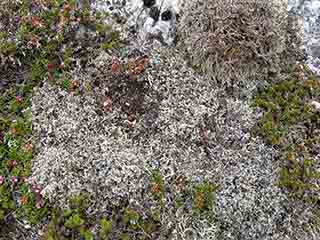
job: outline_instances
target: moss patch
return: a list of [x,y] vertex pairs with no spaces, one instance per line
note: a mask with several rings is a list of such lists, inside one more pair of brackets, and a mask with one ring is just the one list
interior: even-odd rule
[[264,136],[269,143],[278,145],[288,136],[290,129],[293,125],[311,120],[315,121],[318,117],[318,113],[314,112],[309,103],[310,99],[315,99],[319,98],[320,85],[319,80],[311,79],[303,81],[296,79],[290,79],[268,87],[260,94],[255,99],[255,105],[265,110],[265,112],[262,118],[258,124],[259,133]]
[[319,133],[320,127],[320,113],[310,105],[311,101],[319,101],[320,97],[320,81],[310,74],[304,66],[300,65],[293,73],[291,78],[283,81],[277,84],[272,84],[255,97],[255,105],[263,109],[264,113],[257,125],[256,131],[265,138],[269,143],[274,145],[279,148],[282,152],[283,167],[280,173],[280,186],[285,187],[292,196],[308,201],[317,202],[319,198],[319,190],[317,186],[319,181],[320,173],[318,170],[318,154],[317,147],[320,143]]
[[[89,214],[88,210],[91,206],[89,202],[90,196],[84,193],[75,196],[70,199],[67,209],[54,209],[51,213],[51,220],[47,227],[45,238],[46,240],[75,239],[81,238],[88,239],[101,239],[105,240],[110,239],[137,239],[141,240],[152,239],[157,236],[161,236],[161,232],[167,223],[163,221],[162,216],[166,219],[167,202],[164,198],[159,203],[159,198],[154,193],[155,184],[160,184],[164,195],[166,190],[163,187],[165,183],[159,172],[155,172],[150,182],[150,191],[152,198],[145,197],[144,207],[130,203],[124,199],[119,205],[109,205],[108,211],[97,216]],[[186,186],[189,190],[182,193],[179,196],[181,200],[181,206],[185,205],[186,211],[194,211],[196,220],[198,217],[213,220],[215,200],[214,195],[217,187],[209,182],[205,181],[198,183],[190,183]],[[193,209],[188,210],[188,206],[191,199],[193,202]],[[151,207],[154,199],[157,205]]]

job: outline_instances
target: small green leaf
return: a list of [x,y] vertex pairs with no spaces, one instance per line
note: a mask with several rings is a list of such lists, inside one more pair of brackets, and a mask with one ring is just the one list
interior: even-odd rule
[[108,239],[108,235],[111,233],[112,229],[112,222],[109,220],[105,218],[103,218],[102,220],[101,218],[100,225],[100,229],[99,234],[102,239]]
[[65,223],[64,225],[68,228],[73,229],[79,227],[85,223],[84,219],[81,218],[80,214],[75,214],[73,215],[69,218],[68,219]]

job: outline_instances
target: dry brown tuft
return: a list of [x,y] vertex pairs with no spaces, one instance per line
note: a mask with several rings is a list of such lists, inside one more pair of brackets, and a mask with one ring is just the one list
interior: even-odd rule
[[182,41],[181,46],[186,53],[191,65],[202,72],[208,74],[210,77],[218,82],[229,85],[243,80],[255,79],[262,79],[271,74],[279,72],[280,68],[280,60],[286,48],[286,36],[287,14],[286,9],[287,5],[285,0],[276,0],[272,1],[256,0],[247,1],[239,0],[196,0],[187,5],[179,26]]

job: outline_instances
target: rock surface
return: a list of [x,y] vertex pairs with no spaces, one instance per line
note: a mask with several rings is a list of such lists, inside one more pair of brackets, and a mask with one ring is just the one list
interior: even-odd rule
[[288,10],[291,14],[299,16],[303,18],[304,24],[303,23],[304,29],[303,27],[304,37],[304,47],[307,54],[307,62],[311,70],[312,70],[318,75],[320,75],[320,0],[289,0]]
[[[137,37],[136,41],[139,46],[143,45],[153,39],[160,39],[154,36],[160,36],[162,40],[161,41],[162,44],[173,45],[174,43],[176,32],[176,27],[177,17],[180,12],[180,9],[184,2],[183,0],[167,0],[145,1],[146,5],[143,0],[130,0],[126,1],[124,6],[122,1],[113,1],[113,3],[106,1],[94,1],[93,7],[99,11],[105,11],[113,13],[124,16],[127,18],[126,26],[129,28],[134,28],[137,32]],[[160,18],[155,18],[155,8],[157,8],[159,12]],[[111,12],[110,10],[110,5],[114,6]],[[171,12],[171,16],[169,18],[167,12]]]

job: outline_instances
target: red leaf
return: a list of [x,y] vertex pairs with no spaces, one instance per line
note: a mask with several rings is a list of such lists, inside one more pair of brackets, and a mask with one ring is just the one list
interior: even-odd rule
[[113,102],[111,98],[112,97],[107,97],[103,104],[105,110],[109,112],[112,112],[112,106]]
[[17,166],[18,164],[19,163],[15,160],[10,160],[9,162],[9,166],[13,168]]
[[44,24],[40,18],[36,16],[32,16],[31,19],[31,23],[33,27],[43,27],[44,25]]
[[5,179],[5,177],[4,176],[0,176],[0,186],[4,183]]
[[113,59],[111,69],[112,73],[118,73],[120,70],[120,63],[117,59]]
[[14,136],[16,136],[17,132],[17,129],[13,127],[11,129],[11,134]]
[[51,73],[49,71],[48,76],[48,80],[51,81],[53,80],[53,77]]
[[33,144],[29,142],[30,143],[26,143],[25,146],[24,145],[26,151],[30,153],[33,151]]
[[51,72],[55,69],[55,65],[51,63],[50,63],[46,66],[48,67],[48,71]]
[[12,176],[11,179],[13,184],[16,185],[14,184],[18,183],[18,177],[14,176]]
[[143,63],[140,63],[136,68],[137,73],[139,74],[144,72],[145,71],[145,67]]
[[28,197],[26,196],[22,196],[20,199],[22,205],[26,205],[28,202]]
[[64,11],[69,12],[73,9],[72,8],[71,5],[67,4],[65,4],[64,7]]
[[202,144],[207,145],[209,141],[209,130],[207,129],[202,129],[200,132],[200,136]]
[[133,80],[137,80],[138,76],[135,74],[131,74],[133,73],[129,74],[129,79],[135,81]]
[[16,96],[16,102],[21,103],[23,100],[24,99],[20,96]]

